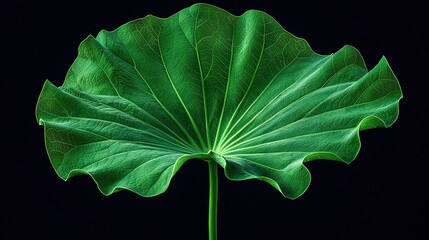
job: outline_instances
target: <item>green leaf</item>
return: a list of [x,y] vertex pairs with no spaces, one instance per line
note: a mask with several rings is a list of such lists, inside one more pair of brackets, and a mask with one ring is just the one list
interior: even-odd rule
[[267,182],[287,197],[293,199],[304,193],[310,182],[310,173],[303,163],[317,159],[335,160],[350,163],[356,156],[360,148],[359,130],[391,126],[398,117],[398,103],[402,95],[398,82],[384,56],[372,70],[367,71],[360,53],[349,45],[330,55],[315,54],[306,41],[284,30],[276,21],[264,12],[251,10],[238,17],[216,7],[204,4],[196,4],[165,19],[149,16],[129,22],[112,31],[101,31],[96,38],[89,36],[80,44],[77,57],[67,74],[63,86],[57,87],[46,81],[37,104],[36,114],[39,123],[44,126],[46,147],[51,163],[62,180],[81,174],[91,175],[101,192],[107,195],[119,190],[127,189],[143,196],[154,196],[165,191],[174,175],[188,159],[214,160],[223,167],[226,177],[232,180],[259,179]]

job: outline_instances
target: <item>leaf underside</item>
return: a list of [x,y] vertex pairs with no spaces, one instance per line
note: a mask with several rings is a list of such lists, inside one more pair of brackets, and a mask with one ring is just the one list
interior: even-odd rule
[[359,130],[390,126],[398,118],[398,103],[402,95],[398,82],[384,56],[372,70],[368,71],[360,54],[354,47],[346,46],[329,56],[314,53],[306,41],[287,32],[272,18],[264,12],[251,10],[240,16],[235,16],[223,10],[207,4],[196,4],[165,19],[149,16],[129,22],[112,31],[101,31],[96,38],[89,36],[80,44],[77,57],[67,73],[63,86],[57,87],[46,80],[38,101],[36,110],[37,120],[45,128],[45,143],[50,160],[58,175],[65,180],[75,175],[90,174],[102,193],[108,195],[118,190],[127,189],[143,196],[155,196],[165,191],[174,175],[183,163],[190,159],[214,160],[223,167],[226,177],[232,180],[259,179],[269,183],[287,197],[293,199],[305,192],[310,182],[310,173],[303,163],[317,159],[335,160],[350,163],[356,156],[360,148]]

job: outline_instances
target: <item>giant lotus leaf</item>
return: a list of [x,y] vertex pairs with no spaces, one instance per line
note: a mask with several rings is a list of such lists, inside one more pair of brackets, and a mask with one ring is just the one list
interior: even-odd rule
[[337,160],[348,163],[354,160],[360,148],[359,131],[371,128],[391,126],[398,117],[398,102],[402,95],[398,82],[384,56],[372,70],[368,71],[360,53],[353,47],[347,45],[331,55],[321,55],[314,52],[306,41],[287,32],[272,18],[264,12],[251,10],[240,16],[235,16],[221,9],[205,4],[196,4],[164,19],[150,15],[127,23],[112,31],[101,31],[96,38],[89,36],[80,44],[77,57],[68,72],[63,85],[57,88],[47,80],[40,95],[36,112],[39,123],[44,126],[47,152],[58,175],[64,179],[80,174],[90,174],[101,191],[107,195],[119,190],[127,189],[143,196],[154,196],[165,191],[175,173],[189,159],[213,160],[223,167],[226,177],[232,180],[259,179],[267,182],[287,197],[293,199],[304,193],[310,182],[310,173],[303,163],[317,159]]

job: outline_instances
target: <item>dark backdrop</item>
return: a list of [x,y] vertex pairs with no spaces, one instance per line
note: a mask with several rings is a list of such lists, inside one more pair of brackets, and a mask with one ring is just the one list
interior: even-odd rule
[[[390,128],[365,131],[361,133],[362,148],[356,160],[350,165],[329,161],[317,161],[307,164],[313,176],[312,184],[303,196],[293,201],[284,198],[269,185],[255,180],[239,182],[228,181],[220,171],[219,239],[419,239],[427,237],[424,228],[428,224],[428,186],[426,121],[427,102],[423,92],[427,81],[428,57],[428,19],[424,5],[405,1],[313,1],[207,1],[238,15],[249,9],[259,9],[265,11],[278,20],[283,27],[297,36],[305,38],[316,52],[329,55],[346,44],[353,45],[361,51],[370,69],[385,55],[403,87],[404,99],[400,102],[400,119]],[[189,161],[176,175],[166,193],[152,198],[142,198],[126,190],[108,197],[102,195],[88,176],[79,176],[64,183],[55,173],[49,162],[43,143],[43,129],[35,123],[34,108],[43,83],[48,78],[57,86],[62,84],[66,72],[76,56],[78,44],[89,34],[95,35],[102,29],[113,30],[125,22],[151,14],[165,18],[194,3],[189,1],[130,1],[120,0],[114,2],[104,1],[0,2],[1,26],[1,81],[3,142],[2,151],[8,153],[1,158],[1,210],[0,239],[70,238],[119,239],[135,238],[147,239],[206,239],[208,175],[206,163],[199,161]]]

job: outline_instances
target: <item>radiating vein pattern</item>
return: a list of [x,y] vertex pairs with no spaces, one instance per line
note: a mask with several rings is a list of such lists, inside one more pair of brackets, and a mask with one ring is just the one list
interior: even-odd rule
[[267,182],[287,197],[293,199],[304,193],[310,182],[310,173],[303,163],[317,159],[337,160],[348,163],[355,159],[360,147],[359,130],[390,126],[398,118],[398,105],[403,93],[396,78],[384,56],[374,68],[368,71],[361,55],[354,47],[346,46],[331,55],[321,55],[314,52],[305,40],[296,37],[282,28],[279,23],[265,13],[253,9],[238,17],[208,4],[196,4],[165,19],[149,16],[129,22],[112,31],[101,31],[95,38],[90,36],[80,44],[77,57],[67,73],[63,86],[57,87],[46,81],[37,104],[36,115],[39,123],[45,127],[45,138],[48,155],[59,176],[64,179],[80,174],[89,174],[95,180],[100,191],[107,195],[125,188],[143,196],[154,196],[165,191],[174,175],[186,160],[195,158],[215,160],[224,168],[226,177],[232,180],[259,179]]

